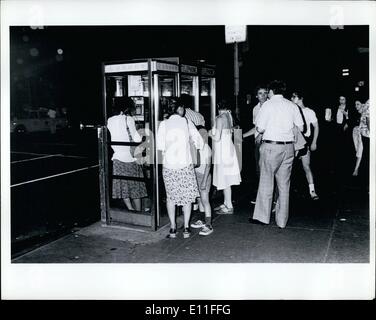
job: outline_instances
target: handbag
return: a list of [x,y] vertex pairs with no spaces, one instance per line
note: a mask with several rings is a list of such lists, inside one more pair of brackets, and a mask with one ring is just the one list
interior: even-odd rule
[[189,144],[192,161],[194,168],[196,168],[200,167],[201,163],[200,154],[199,149],[197,149],[192,139],[191,132],[190,134],[188,119],[184,118],[186,119],[189,136]]

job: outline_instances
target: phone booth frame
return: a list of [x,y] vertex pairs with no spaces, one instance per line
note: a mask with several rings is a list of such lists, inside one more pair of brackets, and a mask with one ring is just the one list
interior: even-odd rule
[[[110,169],[109,149],[111,145],[132,146],[137,146],[141,143],[133,142],[119,142],[109,141],[109,135],[106,125],[98,128],[99,167],[99,174],[101,217],[102,225],[107,226],[126,226],[134,228],[149,227],[154,231],[168,223],[168,219],[167,215],[163,215],[161,192],[160,188],[163,181],[160,171],[158,152],[154,146],[156,134],[160,120],[160,98],[163,96],[160,88],[160,80],[161,76],[166,75],[174,79],[173,96],[179,97],[181,94],[181,76],[188,75],[193,76],[194,109],[199,112],[200,90],[201,85],[200,83],[203,67],[185,64],[180,64],[178,58],[151,58],[147,59],[142,59],[122,61],[106,62],[102,63],[103,114],[106,124],[108,118],[108,100],[106,83],[107,77],[125,77],[128,75],[140,74],[140,72],[147,76],[148,92],[148,103],[144,107],[148,113],[149,119],[144,118],[144,123],[148,122],[151,136],[146,136],[147,151],[151,161],[149,170],[150,175],[143,178],[120,176],[114,176]],[[122,214],[110,207],[111,198],[110,189],[111,178],[148,182],[151,187],[151,206],[148,214]],[[215,78],[211,83],[212,89],[211,116],[212,124],[215,117]],[[212,76],[216,75],[214,71],[210,75]]]

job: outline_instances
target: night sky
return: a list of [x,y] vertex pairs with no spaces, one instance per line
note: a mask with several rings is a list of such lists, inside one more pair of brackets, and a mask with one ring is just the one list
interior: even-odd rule
[[[79,26],[48,26],[43,29],[34,30],[29,27],[11,27],[10,37],[11,61],[11,112],[16,113],[26,106],[46,106],[53,103],[58,107],[66,107],[73,119],[102,123],[101,63],[105,61],[125,60],[154,57],[179,57],[188,61],[204,60],[217,66],[217,97],[231,99],[233,94],[233,45],[225,43],[225,26],[134,26],[130,27],[112,26],[83,27]],[[239,49],[241,63],[240,76],[240,100],[242,104],[247,93],[252,93],[258,84],[264,84],[274,79],[286,80],[289,90],[300,89],[305,93],[306,104],[320,113],[326,106],[336,106],[339,94],[346,95],[352,104],[353,99],[358,98],[364,100],[368,99],[369,56],[368,52],[360,53],[358,48],[368,48],[369,35],[368,26],[345,26],[343,30],[333,30],[328,26],[248,26],[248,42],[240,44]],[[354,90],[357,81],[365,80],[365,86],[360,88],[359,94]],[[342,77],[342,68],[350,68],[350,77]]]

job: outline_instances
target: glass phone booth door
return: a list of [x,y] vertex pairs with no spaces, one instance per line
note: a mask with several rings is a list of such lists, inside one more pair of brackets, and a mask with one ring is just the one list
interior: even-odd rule
[[181,64],[180,67],[180,93],[182,97],[185,96],[191,98],[189,99],[191,109],[199,113],[199,88],[198,69],[196,66]]
[[200,71],[200,113],[204,116],[207,129],[212,128],[214,124],[216,113],[216,88],[215,69],[206,67],[202,67]]
[[[124,225],[146,227],[156,230],[168,222],[164,188],[159,159],[154,143],[154,139],[160,121],[162,121],[170,98],[178,95],[178,66],[174,64],[149,59],[141,60],[103,64],[103,92],[104,116],[106,124],[99,136],[101,142],[100,177],[102,223],[109,225]],[[115,111],[115,105],[126,98],[132,99],[135,108],[127,116],[119,116]],[[139,134],[134,134],[134,127]]]

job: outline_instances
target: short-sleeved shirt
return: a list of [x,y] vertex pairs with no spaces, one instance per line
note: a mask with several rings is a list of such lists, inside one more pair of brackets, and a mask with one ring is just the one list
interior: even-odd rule
[[[127,127],[128,126],[131,137],[134,142],[141,142],[142,139],[136,129],[134,117],[130,116],[121,115],[117,115],[109,118],[107,123],[107,127],[110,132],[112,142],[131,142],[130,138],[128,134]],[[112,160],[118,160],[124,162],[132,162],[136,160],[131,154],[130,146],[122,146],[112,145],[111,147],[114,152]]]
[[163,151],[163,166],[169,169],[181,169],[193,164],[191,152],[190,138],[195,145],[197,149],[202,149],[204,142],[199,132],[191,121],[178,115],[172,115],[167,119],[162,121],[159,126],[157,133],[156,143],[157,149]]
[[195,126],[205,126],[205,121],[204,116],[197,112],[189,108],[186,108],[185,111],[185,116],[188,120],[192,121]]
[[301,109],[303,113],[307,126],[307,130],[305,134],[303,134],[307,137],[309,137],[311,134],[311,124],[313,124],[317,123],[318,120],[314,111],[311,109],[307,107]]
[[257,117],[256,123],[256,127],[262,130],[265,130],[263,136],[263,140],[282,141],[294,141],[294,134],[293,129],[295,125],[299,127],[303,126],[303,120],[297,105],[286,99],[281,95],[274,95],[272,98],[264,103]]

